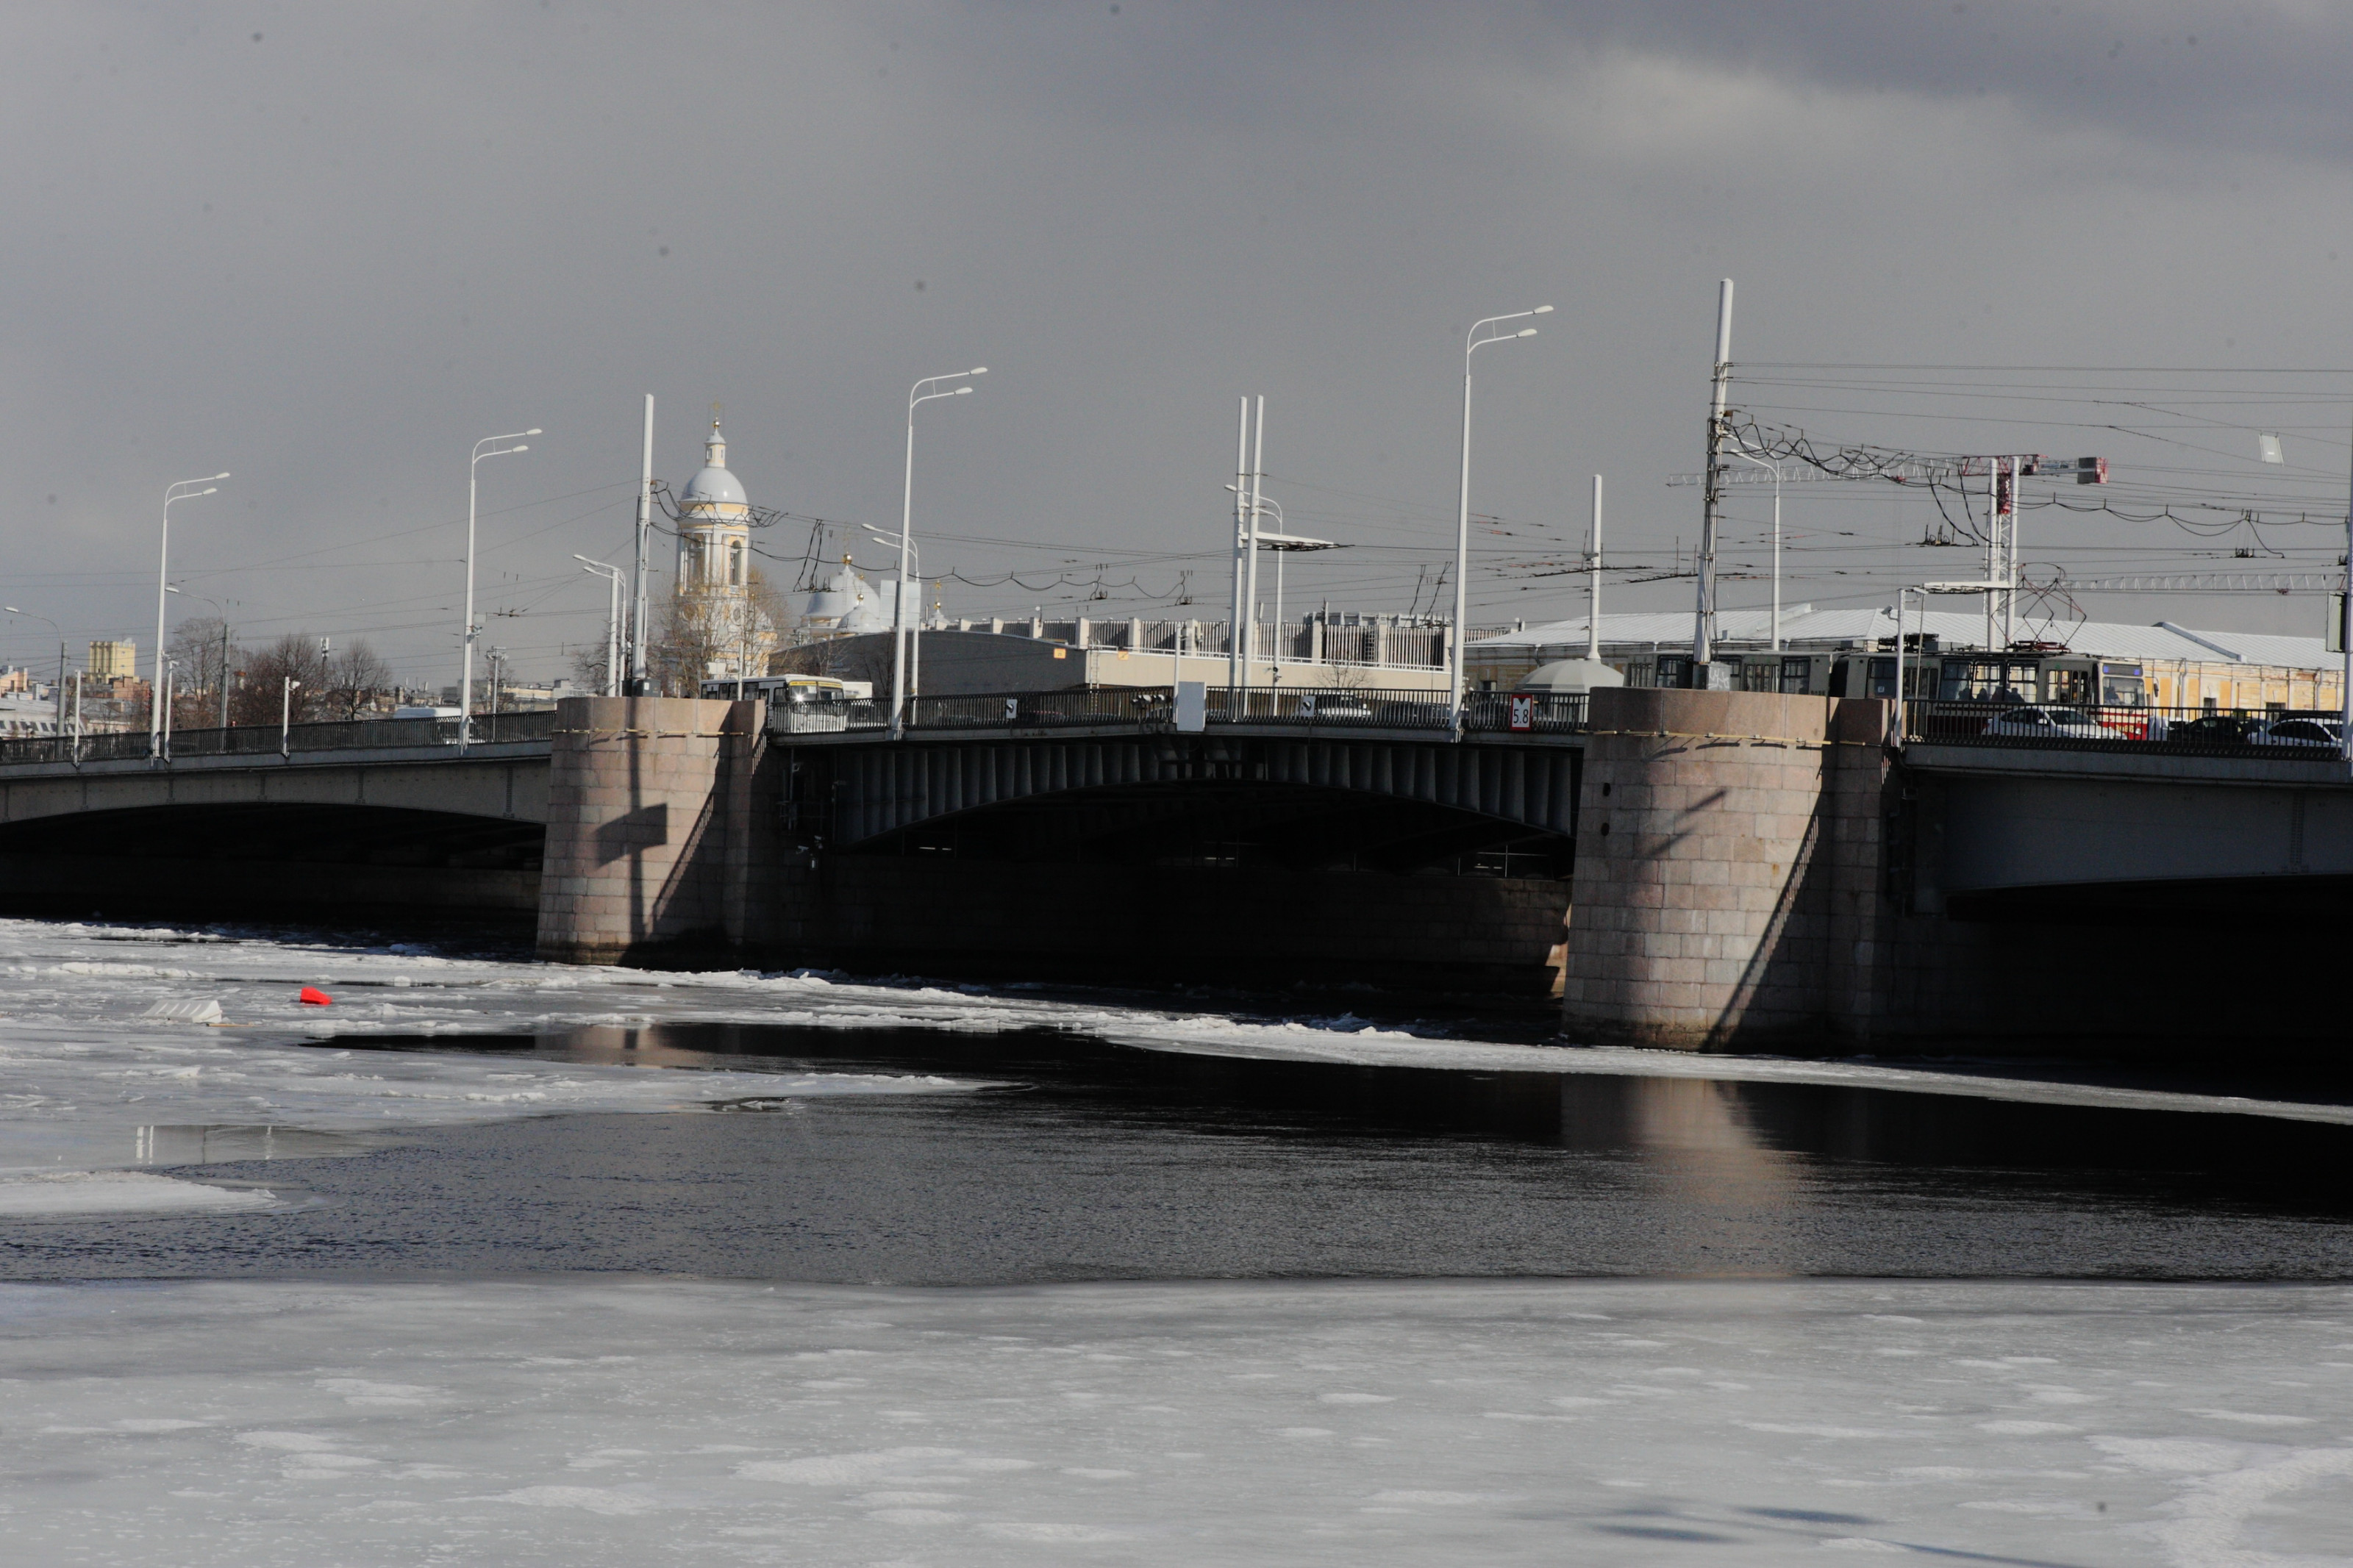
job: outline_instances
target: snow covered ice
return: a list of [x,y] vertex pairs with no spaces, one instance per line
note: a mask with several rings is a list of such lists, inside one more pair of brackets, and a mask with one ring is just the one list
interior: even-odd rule
[[1826,1550],[2021,1563],[2208,1565],[2342,1563],[2353,1528],[2353,1293],[2341,1289],[1842,1282],[1219,1284],[926,1290],[561,1280],[537,1284],[0,1286],[8,1532],[26,1563],[232,1565],[491,1562],[792,1563],[1817,1562]]
[[[2033,1564],[2309,1564],[2353,1561],[2353,1292],[2342,1288],[1853,1279],[1413,1282],[1228,1281],[916,1289],[557,1275],[489,1280],[279,1279],[0,1285],[0,1516],[14,1561],[66,1564],[781,1563],[1816,1562],[1827,1552]],[[1852,1062],[1732,1061],[1476,1042],[1346,1016],[1229,1017],[1004,992],[744,973],[662,974],[185,931],[0,921],[0,1238],[80,1226],[293,1225],[301,1159],[378,1150],[421,1128],[843,1096],[968,1095],[987,1076],[803,1070],[788,1061],[686,1071],[406,1047],[413,1039],[716,1022],[979,1035],[1049,1027],[1158,1050],[1353,1065],[1752,1079],[2110,1108],[2348,1121],[2347,1109]],[[220,1160],[295,1160],[283,1184],[201,1177]],[[332,1009],[299,1007],[301,984],[333,993]]]

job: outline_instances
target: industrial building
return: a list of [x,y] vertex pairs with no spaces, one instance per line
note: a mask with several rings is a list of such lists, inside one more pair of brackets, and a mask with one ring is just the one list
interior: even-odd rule
[[[2249,712],[2340,710],[2343,660],[2317,637],[2195,630],[2167,622],[2146,625],[2089,621],[2056,626],[2044,640],[1989,651],[1982,647],[1984,618],[1977,613],[1907,612],[1900,630],[1890,607],[1820,610],[1802,605],[1781,614],[1779,650],[1772,648],[1768,611],[1719,611],[1712,661],[1732,669],[1731,690],[1864,697],[1894,697],[1900,663],[1906,694],[1917,698],[1986,699]],[[1599,656],[1633,687],[1678,688],[1690,684],[1693,620],[1690,611],[1604,614],[1600,618]],[[1524,626],[1473,641],[1466,648],[1466,677],[1473,689],[1508,690],[1542,664],[1585,656],[1589,645],[1588,622],[1581,618]]]

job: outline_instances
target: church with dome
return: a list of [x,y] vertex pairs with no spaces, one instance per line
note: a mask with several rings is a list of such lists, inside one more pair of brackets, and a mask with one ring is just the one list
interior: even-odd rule
[[719,420],[714,418],[705,444],[704,464],[680,492],[677,520],[679,548],[670,618],[670,639],[704,679],[765,675],[781,630],[758,601],[751,548],[752,508],[742,482],[727,467],[727,446]]

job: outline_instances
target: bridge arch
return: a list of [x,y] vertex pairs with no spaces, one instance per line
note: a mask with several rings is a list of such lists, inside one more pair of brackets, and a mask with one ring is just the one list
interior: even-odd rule
[[1530,874],[1564,875],[1574,830],[1578,752],[1567,746],[1465,745],[1418,740],[1154,736],[994,738],[883,747],[799,747],[787,764],[787,815],[803,844],[855,854],[913,853],[997,859],[1264,865],[1415,870],[1477,856]]

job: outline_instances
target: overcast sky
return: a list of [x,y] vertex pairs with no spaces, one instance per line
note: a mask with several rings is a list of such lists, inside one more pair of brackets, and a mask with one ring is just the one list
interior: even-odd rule
[[[601,629],[603,595],[570,556],[626,558],[643,394],[658,395],[658,472],[682,485],[716,401],[754,500],[798,516],[896,526],[907,384],[985,363],[978,393],[922,412],[914,509],[932,573],[1028,584],[945,584],[948,613],[1163,614],[1187,571],[1199,615],[1220,615],[1236,395],[1268,396],[1270,489],[1293,528],[1356,546],[1297,568],[1291,603],[1403,611],[1451,550],[1462,331],[1475,317],[1550,302],[1540,337],[1480,353],[1472,506],[1493,518],[1472,580],[1475,622],[1581,614],[1582,592],[1538,573],[1577,549],[1592,472],[1609,475],[1612,553],[1668,573],[1697,532],[1699,492],[1662,482],[1699,465],[1717,279],[1737,279],[1738,402],[1831,443],[2110,456],[2137,518],[2177,504],[2196,526],[2045,510],[2028,513],[2026,556],[2084,577],[2148,569],[2326,568],[2340,555],[2353,390],[2353,11],[2327,4],[1685,2],[1463,5],[1092,4],[160,5],[81,3],[0,13],[0,113],[7,121],[0,451],[11,477],[5,601],[60,621],[69,637],[153,637],[158,499],[171,479],[232,469],[219,494],[174,509],[175,611],[222,602],[242,634],[368,636],[409,679],[455,679],[468,449],[478,436],[544,426],[531,452],[483,465],[483,607],[489,640],[549,675]],[[1791,602],[1890,603],[1895,582],[1968,574],[1961,552],[1922,550],[1935,510],[1873,486],[1789,500]],[[2316,632],[2312,599],[2084,599],[2108,618]],[[1613,608],[1688,604],[1687,580],[1613,587]],[[1741,495],[1730,553],[1754,563],[1768,500]],[[47,626],[17,618],[0,654],[38,659]],[[786,522],[762,539],[795,572],[808,531]],[[2256,432],[2281,432],[2289,463],[2257,464]],[[1899,366],[1875,373],[1771,370],[1790,363]],[[1739,578],[1726,602],[1763,603],[1766,583]]]

